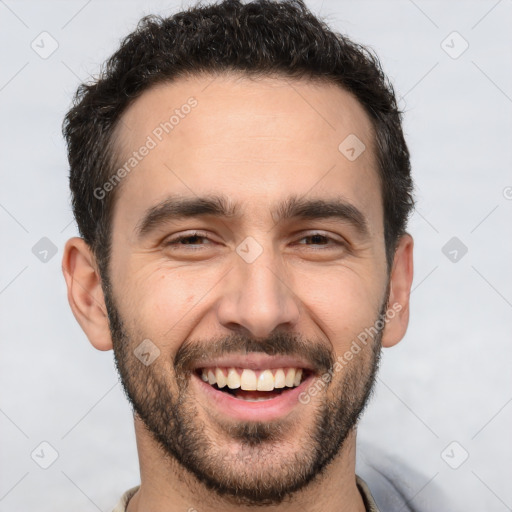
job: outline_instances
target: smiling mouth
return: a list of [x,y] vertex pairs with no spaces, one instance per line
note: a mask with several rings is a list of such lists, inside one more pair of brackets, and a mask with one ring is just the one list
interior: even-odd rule
[[238,399],[252,402],[268,400],[275,398],[298,386],[312,374],[310,370],[302,368],[277,368],[261,370],[254,370],[245,368],[223,367],[197,368],[196,373],[203,381],[219,391],[229,394]]

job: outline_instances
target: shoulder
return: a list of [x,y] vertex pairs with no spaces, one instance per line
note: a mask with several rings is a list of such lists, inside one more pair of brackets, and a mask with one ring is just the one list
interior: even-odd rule
[[137,491],[139,489],[140,485],[133,487],[125,492],[121,497],[119,501],[115,507],[112,511],[113,512],[124,512],[126,511],[126,507],[129,501],[132,497]]
[[438,473],[427,474],[409,466],[397,457],[374,446],[366,443],[357,443],[356,473],[367,485],[380,512],[394,512],[398,510],[402,512],[436,512],[450,509],[450,500],[436,484],[435,479]]

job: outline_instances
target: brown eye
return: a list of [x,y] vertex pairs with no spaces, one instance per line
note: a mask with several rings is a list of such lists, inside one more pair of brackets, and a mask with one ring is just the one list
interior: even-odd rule
[[321,233],[312,233],[301,238],[300,240],[308,240],[312,243],[306,243],[298,242],[299,245],[305,245],[336,246],[342,246],[344,245],[342,241],[333,238]]
[[202,233],[198,232],[194,232],[186,235],[181,235],[176,237],[169,240],[164,244],[167,246],[171,246],[174,248],[189,247],[193,249],[197,249],[196,245],[197,246],[209,245],[208,244],[200,243],[202,239],[203,240],[211,240]]

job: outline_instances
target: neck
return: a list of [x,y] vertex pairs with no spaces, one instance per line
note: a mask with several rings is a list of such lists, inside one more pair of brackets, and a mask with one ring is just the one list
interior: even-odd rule
[[[128,503],[127,512],[141,512],[149,510],[157,510],[161,512],[174,512],[178,510],[197,512],[205,510],[212,512],[253,512],[253,507],[243,506],[232,502],[227,498],[220,497],[207,488],[185,469],[175,460],[162,452],[159,446],[150,435],[139,418],[135,414],[135,429],[141,476],[141,486]],[[316,478],[310,485],[299,491],[279,505],[259,506],[260,512],[290,512],[298,510],[302,512],[365,512],[365,507],[355,481],[355,451],[356,431],[354,430],[346,439],[342,449],[321,475]]]

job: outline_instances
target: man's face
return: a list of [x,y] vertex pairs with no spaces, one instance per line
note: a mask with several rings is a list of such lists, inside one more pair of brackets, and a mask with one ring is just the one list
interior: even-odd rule
[[[112,250],[106,294],[116,359],[125,389],[136,411],[161,449],[212,489],[241,503],[276,503],[313,480],[337,454],[365,404],[375,376],[380,346],[380,334],[368,343],[314,393],[308,392],[366,329],[373,327],[386,308],[388,279],[385,255],[382,200],[374,155],[371,123],[357,100],[337,87],[282,79],[242,80],[232,77],[196,78],[160,85],[144,93],[124,114],[117,136],[120,168],[150,137],[155,143],[118,186],[112,226]],[[222,196],[231,215],[219,217],[210,206],[200,214],[191,207],[174,216],[176,200],[210,199]],[[293,380],[290,368],[302,369],[302,384],[270,391],[228,391],[242,373],[242,387],[251,387],[255,377],[265,386],[280,385],[283,375]],[[367,148],[355,160],[351,151],[337,149],[347,137],[355,135]],[[216,374],[218,367],[231,381],[222,389],[203,380],[202,375]],[[180,114],[169,133],[156,129],[178,109]],[[193,108],[182,108],[192,95],[197,103]]]

